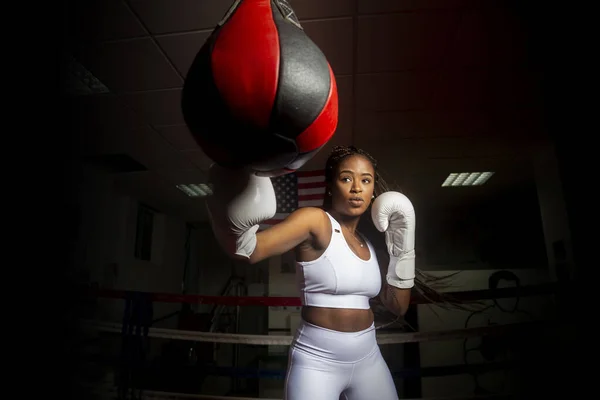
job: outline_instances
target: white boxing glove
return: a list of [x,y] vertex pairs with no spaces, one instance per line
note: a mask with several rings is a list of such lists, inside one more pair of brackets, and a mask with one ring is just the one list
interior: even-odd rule
[[389,191],[378,196],[372,204],[371,217],[376,228],[381,232],[385,232],[385,238],[390,260],[386,277],[388,284],[401,289],[409,289],[414,286],[415,270],[415,237],[416,219],[414,207],[409,199],[399,192]]
[[273,217],[276,212],[276,198],[270,177],[260,177],[245,169],[228,169],[213,163],[209,170],[209,181],[213,186],[213,195],[207,198],[206,204],[211,225],[216,238],[227,254],[239,256],[248,259],[255,249],[257,240],[256,236],[260,223]]

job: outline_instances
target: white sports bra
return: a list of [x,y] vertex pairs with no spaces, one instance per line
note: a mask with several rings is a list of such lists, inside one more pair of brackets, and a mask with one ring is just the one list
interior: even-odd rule
[[378,261],[372,244],[363,237],[368,247],[371,256],[368,261],[362,260],[351,250],[342,233],[340,224],[327,212],[332,225],[332,233],[329,245],[323,254],[315,260],[304,262],[296,262],[296,278],[303,306],[310,306],[337,308],[366,309],[370,308],[369,300],[379,294],[382,284]]

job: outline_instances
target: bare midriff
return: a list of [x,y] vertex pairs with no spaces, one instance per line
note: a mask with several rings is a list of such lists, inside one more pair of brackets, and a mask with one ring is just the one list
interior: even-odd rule
[[308,323],[328,329],[343,332],[356,332],[364,330],[370,327],[374,321],[374,315],[371,309],[350,309],[330,308],[306,306],[302,310],[302,318]]

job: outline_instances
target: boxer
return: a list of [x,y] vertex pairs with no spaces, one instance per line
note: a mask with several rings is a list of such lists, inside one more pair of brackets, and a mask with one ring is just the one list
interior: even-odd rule
[[[295,252],[298,289],[302,304],[302,319],[289,350],[289,358],[284,394],[285,400],[397,400],[398,396],[392,376],[377,344],[374,317],[369,300],[379,295],[384,305],[399,317],[407,311],[415,278],[415,211],[409,199],[399,192],[389,191],[377,171],[377,161],[365,151],[352,147],[336,146],[326,162],[326,194],[323,207],[306,207],[297,209],[281,222],[267,229],[258,231],[259,224],[275,215],[276,201],[270,178],[261,177],[245,169],[230,170],[214,165],[211,169],[214,195],[207,201],[210,220],[218,241],[229,255],[252,264],[291,250]],[[365,214],[384,235],[389,257],[380,263],[370,240],[356,229],[360,220]]]

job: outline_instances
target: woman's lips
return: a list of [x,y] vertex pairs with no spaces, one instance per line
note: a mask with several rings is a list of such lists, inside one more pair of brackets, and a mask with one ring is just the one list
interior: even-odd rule
[[352,206],[356,207],[361,207],[364,201],[360,198],[351,198],[350,200],[349,198],[349,202]]

